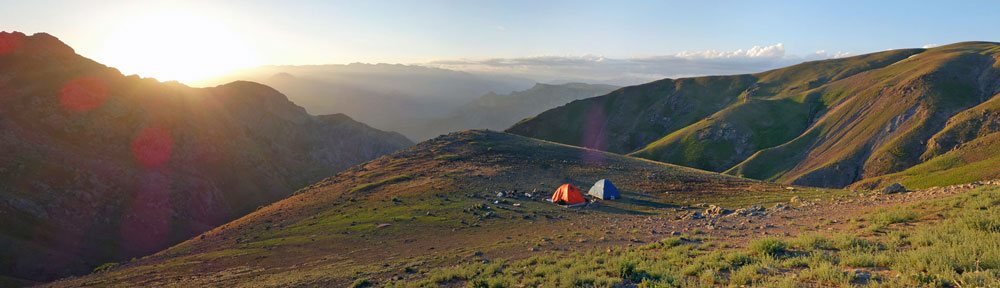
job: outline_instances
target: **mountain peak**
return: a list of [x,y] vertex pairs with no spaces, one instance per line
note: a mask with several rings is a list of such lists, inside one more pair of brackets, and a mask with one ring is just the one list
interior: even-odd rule
[[10,32],[0,31],[0,55],[28,53],[33,54],[47,54],[63,56],[70,55],[75,55],[75,51],[56,37],[46,33],[36,33],[29,36],[21,32],[15,31]]

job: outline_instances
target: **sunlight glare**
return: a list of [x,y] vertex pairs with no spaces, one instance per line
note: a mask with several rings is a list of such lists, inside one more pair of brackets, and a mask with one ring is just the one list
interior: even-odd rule
[[199,80],[221,75],[237,69],[250,67],[256,65],[251,46],[224,23],[213,19],[185,11],[163,11],[137,17],[131,21],[126,21],[120,24],[120,29],[113,33],[97,59],[120,70],[125,74],[137,74],[144,77],[153,77],[163,81],[174,80],[188,83]]

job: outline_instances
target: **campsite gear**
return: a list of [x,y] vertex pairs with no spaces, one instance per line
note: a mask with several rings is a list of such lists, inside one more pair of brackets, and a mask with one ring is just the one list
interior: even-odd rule
[[607,200],[617,199],[621,198],[619,191],[616,187],[610,180],[606,179],[602,179],[597,181],[588,192],[589,195],[602,199]]
[[557,204],[564,205],[573,205],[582,204],[586,202],[586,200],[583,196],[578,188],[568,183],[562,185],[556,190],[551,199],[552,202]]

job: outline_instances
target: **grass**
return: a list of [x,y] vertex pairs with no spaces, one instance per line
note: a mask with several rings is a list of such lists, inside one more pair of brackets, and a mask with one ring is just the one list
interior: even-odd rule
[[433,159],[437,160],[446,161],[453,161],[461,159],[461,157],[460,155],[450,154],[445,154],[437,156]]
[[919,164],[900,172],[868,180],[857,185],[885,186],[891,183],[898,182],[909,188],[925,188],[937,186],[944,186],[971,182],[981,180],[1000,178],[1000,171],[994,168],[1000,166],[1000,133],[994,133],[972,141],[950,152],[934,157],[923,163]]
[[407,181],[413,179],[413,177],[409,175],[398,175],[391,177],[382,179],[378,181],[359,185],[352,189],[350,193],[362,192],[367,191],[386,185]]
[[874,230],[878,230],[884,228],[889,225],[901,223],[906,223],[914,221],[917,216],[916,212],[905,208],[897,208],[881,212],[870,215],[869,222],[873,225],[869,227]]
[[[811,233],[792,238],[764,238],[753,241],[744,248],[719,248],[708,239],[692,237],[685,241],[675,237],[633,248],[624,247],[602,251],[573,252],[566,254],[552,253],[512,262],[500,261],[486,264],[482,263],[430,270],[422,281],[411,283],[389,283],[389,286],[430,287],[467,283],[472,287],[544,286],[551,287],[607,287],[631,283],[644,287],[672,287],[731,286],[796,287],[801,285],[828,286],[870,285],[886,287],[994,287],[1000,284],[1000,205],[1000,188],[995,187],[871,214],[864,218],[880,227],[881,232],[873,233],[867,229],[824,234]],[[941,220],[921,221],[925,215],[940,215]],[[910,223],[914,226],[892,226],[900,223]]]
[[775,238],[763,238],[751,242],[749,246],[750,250],[760,255],[772,257],[777,257],[781,256],[787,252],[788,245],[783,241],[779,239]]

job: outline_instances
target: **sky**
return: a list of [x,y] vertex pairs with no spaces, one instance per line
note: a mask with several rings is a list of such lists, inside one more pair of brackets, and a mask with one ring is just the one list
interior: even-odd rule
[[[746,73],[807,60],[854,55],[890,49],[929,46],[971,40],[1000,41],[1000,1],[538,1],[465,1],[439,0],[405,1],[358,0],[274,1],[125,1],[111,0],[65,1],[44,0],[24,1],[0,0],[0,30],[51,33],[75,48],[78,53],[129,73],[176,78],[202,77],[244,67],[285,64],[386,63],[422,64],[446,68],[482,71],[543,74],[555,81],[560,73],[569,78],[691,76],[712,73]],[[597,76],[606,67],[618,67]]]

